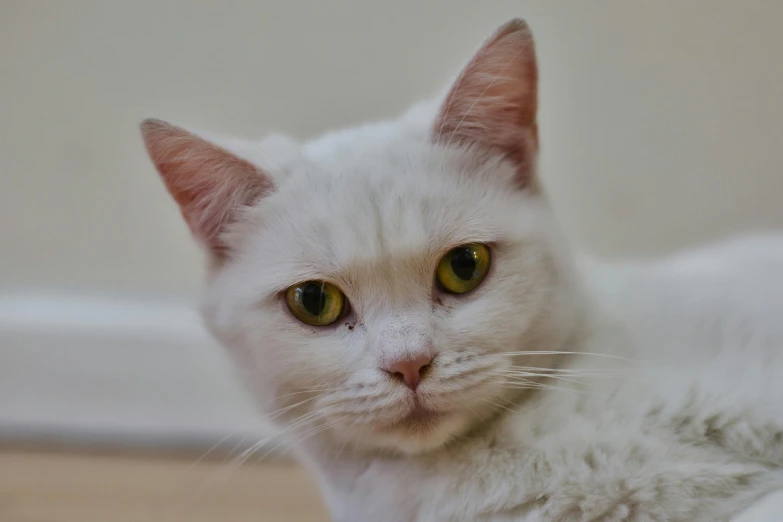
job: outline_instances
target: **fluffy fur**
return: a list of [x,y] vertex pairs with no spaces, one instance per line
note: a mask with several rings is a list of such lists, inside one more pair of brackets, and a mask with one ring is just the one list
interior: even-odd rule
[[[607,266],[574,256],[563,242],[536,179],[536,72],[532,36],[523,21],[511,21],[486,42],[442,101],[415,107],[400,119],[341,131],[302,145],[277,135],[259,144],[224,141],[217,145],[165,123],[148,120],[142,128],[149,152],[195,233],[214,261],[203,312],[210,328],[232,354],[265,415],[318,478],[334,519],[341,522],[458,521],[726,521],[756,500],[783,487],[783,321],[783,239],[772,236],[745,239],[653,262]],[[297,321],[287,310],[282,295],[289,286],[306,280],[326,280],[341,288],[351,303],[350,312],[333,327],[311,327]],[[444,293],[433,283],[437,262],[450,249],[472,241],[492,247],[491,273],[476,291],[460,296]],[[386,361],[423,355],[435,358],[415,393],[380,369]]]

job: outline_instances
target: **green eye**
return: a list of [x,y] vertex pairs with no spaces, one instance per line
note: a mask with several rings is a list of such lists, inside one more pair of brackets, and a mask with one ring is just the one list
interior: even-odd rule
[[335,286],[327,282],[313,281],[307,281],[288,288],[285,295],[288,308],[296,318],[306,324],[316,326],[329,326],[341,318],[344,312],[346,300],[344,294]]
[[440,260],[436,273],[438,282],[446,292],[456,294],[464,294],[476,288],[485,278],[489,270],[491,258],[489,248],[481,244],[476,243],[463,245],[453,249]]

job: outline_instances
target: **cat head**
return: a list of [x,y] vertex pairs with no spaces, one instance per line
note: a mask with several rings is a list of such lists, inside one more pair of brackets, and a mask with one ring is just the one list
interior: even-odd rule
[[219,145],[155,119],[141,124],[149,154],[197,239],[205,246],[213,265],[204,310],[207,325],[231,352],[266,414],[283,419],[294,437],[320,432],[324,438],[357,447],[414,453],[438,448],[500,411],[527,387],[514,366],[549,367],[554,356],[524,352],[557,350],[569,333],[575,310],[569,263],[536,179],[537,133],[537,72],[532,35],[524,22],[515,19],[502,27],[478,50],[434,112],[419,108],[398,121],[342,131],[301,146],[275,140],[256,146]]

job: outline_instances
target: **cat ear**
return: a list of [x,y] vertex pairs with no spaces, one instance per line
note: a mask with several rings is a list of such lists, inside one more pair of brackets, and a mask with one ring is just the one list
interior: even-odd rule
[[464,69],[447,96],[433,127],[433,141],[445,145],[457,144],[471,147],[478,146],[503,155],[518,166],[517,182],[523,187],[530,188],[535,182],[535,161],[538,149],[536,114],[537,110],[537,69],[533,36],[528,26],[523,20],[515,19],[502,26],[484,44]]
[[227,224],[234,222],[241,208],[251,204],[274,189],[270,178],[256,166],[245,160],[237,157],[220,147],[182,129],[159,120],[147,119],[141,125],[141,131],[148,153],[171,194],[180,207],[182,213],[194,236],[205,245],[214,257],[220,259],[226,255],[227,246],[222,242],[222,234]]

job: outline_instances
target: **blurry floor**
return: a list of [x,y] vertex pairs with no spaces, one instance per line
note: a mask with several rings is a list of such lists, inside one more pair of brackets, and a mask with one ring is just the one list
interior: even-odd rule
[[196,459],[123,456],[102,456],[67,453],[0,451],[0,522],[328,522],[314,485],[301,469],[289,463],[249,464],[237,468],[218,459],[196,463]]

